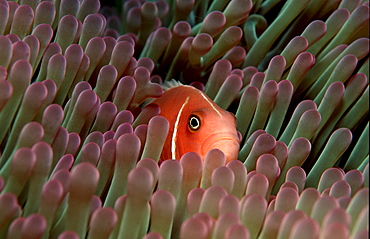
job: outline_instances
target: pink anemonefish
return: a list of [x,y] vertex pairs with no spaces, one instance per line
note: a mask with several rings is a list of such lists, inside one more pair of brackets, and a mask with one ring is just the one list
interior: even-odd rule
[[232,160],[237,159],[239,150],[240,139],[236,127],[236,120],[233,114],[222,109],[205,94],[194,87],[185,85],[181,85],[166,89],[162,96],[151,102],[160,106],[161,111],[160,115],[166,118],[169,122],[169,131],[161,156],[161,160],[176,159],[180,159],[182,155],[188,152],[196,152],[202,157],[203,161],[207,152],[212,149],[220,149],[225,155],[226,159],[226,163]]

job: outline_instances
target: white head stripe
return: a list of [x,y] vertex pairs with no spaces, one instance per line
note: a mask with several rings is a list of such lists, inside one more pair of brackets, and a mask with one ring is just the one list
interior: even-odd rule
[[172,137],[171,144],[171,151],[172,159],[175,159],[176,155],[176,144],[177,136],[178,126],[180,119],[180,117],[185,106],[188,102],[189,98],[188,96],[185,101],[182,105],[177,115],[176,120],[174,126]]
[[200,92],[200,94],[211,106],[217,113],[221,118],[223,117],[221,113],[214,107],[213,103],[209,101],[209,99],[203,94],[205,93]]

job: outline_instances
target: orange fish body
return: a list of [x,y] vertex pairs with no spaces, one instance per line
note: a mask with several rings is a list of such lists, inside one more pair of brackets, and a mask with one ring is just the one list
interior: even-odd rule
[[215,148],[219,149],[226,155],[226,162],[237,159],[238,155],[240,142],[236,128],[236,121],[233,114],[222,109],[216,104],[206,95],[201,91],[191,86],[181,85],[166,90],[161,97],[156,99],[152,102],[160,106],[161,110],[160,115],[166,118],[169,122],[169,132],[161,156],[161,160],[176,159],[180,159],[182,155],[188,152],[197,152],[203,159],[208,151]]

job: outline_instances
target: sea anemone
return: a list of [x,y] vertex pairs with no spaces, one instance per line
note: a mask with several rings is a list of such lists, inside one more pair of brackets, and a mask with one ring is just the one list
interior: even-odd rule
[[[364,238],[368,235],[369,189],[369,124],[366,119],[369,109],[369,1],[353,1],[294,0],[280,1],[235,0],[229,1],[117,1],[113,4],[102,5],[99,0],[27,1],[0,1],[0,238],[9,238],[280,238]],[[212,148],[203,159],[196,152],[188,152],[176,160],[161,161],[160,157],[169,129],[169,121],[160,115],[161,109],[149,99],[161,97],[166,84],[173,79],[200,89],[222,108],[235,114],[241,144],[237,159],[227,162],[222,151]]]

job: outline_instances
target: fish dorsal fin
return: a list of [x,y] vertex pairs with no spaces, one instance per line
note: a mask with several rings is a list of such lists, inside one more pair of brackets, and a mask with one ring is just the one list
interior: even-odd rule
[[166,81],[162,84],[161,85],[164,91],[168,91],[166,90],[179,86],[183,85],[182,83],[174,79]]
[[[160,84],[164,92],[165,91],[166,91],[170,89],[178,86],[182,86],[183,84],[180,82],[174,79],[166,81],[164,83]],[[145,107],[147,105],[152,102],[155,98],[150,98],[146,99],[141,105],[141,108]]]

